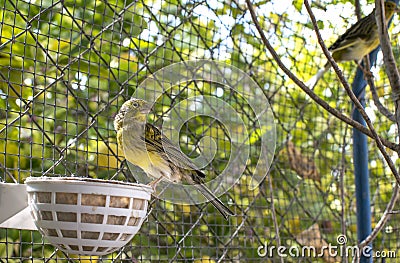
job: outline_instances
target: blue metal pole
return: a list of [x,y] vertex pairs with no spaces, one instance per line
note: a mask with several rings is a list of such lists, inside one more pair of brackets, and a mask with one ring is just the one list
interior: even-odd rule
[[[371,232],[371,220],[370,197],[369,175],[368,164],[368,153],[367,136],[362,133],[353,127],[353,151],[354,169],[356,192],[357,222],[357,237],[359,242],[365,239]],[[352,85],[352,89],[354,93],[359,99],[364,108],[365,106],[365,92],[366,82],[362,70],[358,68]],[[352,118],[365,126],[365,121],[357,109],[353,106],[354,109]],[[371,67],[375,64],[378,51],[381,49],[379,47],[370,53],[369,56]],[[372,263],[372,257],[365,255],[361,255],[360,262],[363,263]],[[396,4],[398,4],[399,0],[395,0]]]
[[[353,127],[353,151],[354,169],[356,192],[357,223],[357,236],[359,242],[365,239],[371,232],[371,220],[370,197],[369,175],[368,164],[368,153],[367,136]],[[363,72],[358,68],[352,87],[353,91],[360,101],[365,108],[365,89],[366,83],[363,77]],[[357,109],[353,107],[354,109],[352,118],[365,126],[365,121]],[[369,258],[362,255],[359,263],[372,263],[372,257]],[[373,51],[370,55],[371,64],[375,63],[377,51]]]

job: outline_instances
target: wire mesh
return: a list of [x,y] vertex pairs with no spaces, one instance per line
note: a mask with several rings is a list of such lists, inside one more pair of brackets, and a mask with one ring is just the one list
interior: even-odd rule
[[[259,188],[249,191],[251,165],[247,166],[244,175],[222,199],[237,215],[226,222],[211,205],[175,205],[162,200],[152,199],[147,220],[129,245],[114,253],[104,257],[70,255],[57,250],[36,231],[0,229],[0,262],[149,262],[153,261],[172,262],[346,262],[344,258],[324,256],[318,258],[304,256],[281,258],[275,253],[265,258],[257,254],[260,246],[282,246],[299,248],[309,245],[337,244],[337,236],[345,233],[351,246],[357,244],[351,128],[319,107],[284,75],[263,45],[244,4],[236,1],[188,1],[48,0],[36,1],[6,0],[0,2],[0,168],[2,181],[23,183],[28,176],[74,176],[134,181],[122,151],[118,149],[113,123],[114,117],[122,103],[128,99],[147,76],[172,63],[194,59],[209,59],[228,62],[246,72],[258,83],[267,96],[274,112],[277,131],[277,149],[269,175]],[[259,20],[275,49],[292,72],[307,81],[326,61],[319,48],[307,15],[300,1],[284,4],[279,1],[258,1],[254,3],[258,11]],[[225,127],[217,121],[202,117],[185,122],[180,132],[180,145],[185,154],[197,157],[200,138],[213,133],[221,154],[205,170],[210,178],[220,173],[230,156]],[[373,228],[381,216],[392,194],[394,180],[386,164],[370,140],[370,172],[373,220]],[[333,43],[335,37],[356,21],[353,4],[321,1],[313,6],[326,43]],[[187,83],[172,90],[157,103],[151,122],[160,125],[170,107],[191,94],[220,96],[221,86],[216,83]],[[313,92],[348,116],[353,106],[332,72],[327,72]],[[374,249],[385,251],[399,251],[399,233],[396,223],[399,214],[393,214],[383,231],[374,242]],[[385,138],[396,140],[396,126],[379,113],[367,88],[367,111],[371,115],[378,131]],[[388,82],[384,74],[382,56],[378,57],[375,82],[382,103],[393,111]],[[245,103],[232,93],[224,92],[222,97],[253,125],[255,118],[247,109]],[[395,16],[391,32],[394,51],[399,52],[397,16]],[[355,63],[349,62],[340,64],[349,80],[355,73]],[[362,1],[362,12],[367,15],[372,9],[372,5]],[[251,158],[258,158],[259,147],[251,147]]]

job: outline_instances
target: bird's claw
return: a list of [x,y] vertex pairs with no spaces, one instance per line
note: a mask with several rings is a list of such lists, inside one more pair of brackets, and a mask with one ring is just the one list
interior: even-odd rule
[[160,177],[152,181],[148,184],[153,190],[154,192],[156,191],[156,187],[159,182],[164,178]]

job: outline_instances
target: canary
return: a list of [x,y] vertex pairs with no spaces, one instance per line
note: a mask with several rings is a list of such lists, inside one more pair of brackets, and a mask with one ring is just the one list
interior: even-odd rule
[[[204,185],[205,174],[199,170],[189,158],[185,155],[167,138],[160,132],[158,128],[146,121],[147,115],[151,109],[151,105],[142,99],[131,98],[122,105],[114,121],[114,127],[117,133],[117,141],[120,148],[124,150],[125,157],[128,161],[142,169],[149,176],[156,180],[152,182],[154,188],[159,181],[164,179],[176,183],[180,182],[193,185],[226,219],[235,214]],[[167,154],[164,149],[167,149]]]
[[[352,26],[331,45],[328,49],[332,54],[333,59],[338,63],[340,62],[353,60],[357,63],[365,56],[378,47],[380,43],[379,39],[378,30],[375,17],[375,8],[369,15],[361,19],[355,24]],[[396,3],[387,0],[384,5],[385,17],[386,25],[397,10]],[[328,60],[323,69],[319,70],[317,74],[308,81],[307,86],[315,87],[317,83],[322,77],[325,72],[329,69],[331,65]]]

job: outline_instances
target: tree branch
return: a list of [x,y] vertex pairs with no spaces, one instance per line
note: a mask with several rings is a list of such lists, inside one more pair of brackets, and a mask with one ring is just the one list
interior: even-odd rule
[[371,121],[360,102],[352,91],[348,83],[344,77],[341,70],[338,67],[331,55],[329,51],[324,43],[320,34],[318,26],[314,15],[309,4],[308,0],[304,0],[304,3],[312,21],[313,26],[315,31],[317,35],[318,41],[329,62],[331,63],[336,73],[343,85],[347,93],[360,113],[364,119],[368,127],[372,134],[372,137],[375,141],[378,148],[382,154],[393,174],[398,184],[400,185],[400,176],[394,164],[389,155],[386,151],[383,145],[381,138],[377,133]]
[[375,14],[380,42],[381,47],[383,54],[383,58],[385,65],[386,72],[390,82],[393,94],[393,98],[395,103],[396,109],[396,120],[398,125],[400,125],[400,76],[394,57],[391,46],[391,44],[388,33],[387,26],[385,22],[385,18],[383,4],[384,6],[384,1],[380,0],[375,0],[376,10]]
[[360,2],[359,0],[355,0],[355,14],[357,18],[357,20],[360,20],[361,18],[361,9]]
[[[370,89],[374,103],[380,113],[384,115],[386,117],[393,122],[396,122],[394,114],[391,112],[380,102],[379,97],[377,93],[376,87],[372,75],[367,75],[366,78],[366,80],[370,88]],[[367,56],[364,60],[364,62],[365,68],[369,69],[370,67],[370,63],[368,58]]]
[[[399,130],[400,120],[400,79],[396,64],[394,59],[388,34],[387,27],[385,20],[384,7],[383,9],[384,2],[381,0],[375,0],[375,6],[376,10],[375,14],[379,37],[385,65],[386,71],[392,88],[393,94],[393,99],[395,103],[395,120]],[[392,196],[382,216],[369,236],[368,236],[358,245],[361,249],[373,241],[377,236],[386,224],[389,219],[391,215],[399,195],[399,184],[398,182],[394,187]],[[398,150],[397,152],[398,156],[400,153]]]
[[377,134],[368,116],[350,88],[343,75],[324,44],[320,35],[316,21],[309,4],[307,0],[304,1],[306,7],[309,12],[314,26],[316,30],[318,39],[325,54],[335,70],[339,78],[344,85],[346,90],[365,119],[369,129],[365,127],[361,124],[351,119],[332,107],[318,96],[301,81],[284,65],[279,56],[269,42],[263,31],[255,13],[255,11],[250,0],[246,0],[246,2],[252,18],[264,44],[278,65],[286,75],[308,95],[318,104],[333,115],[372,138],[373,138],[389,166],[397,181],[400,182],[400,177],[393,163],[385,150],[383,145],[397,151],[400,147],[398,145],[382,138]]

